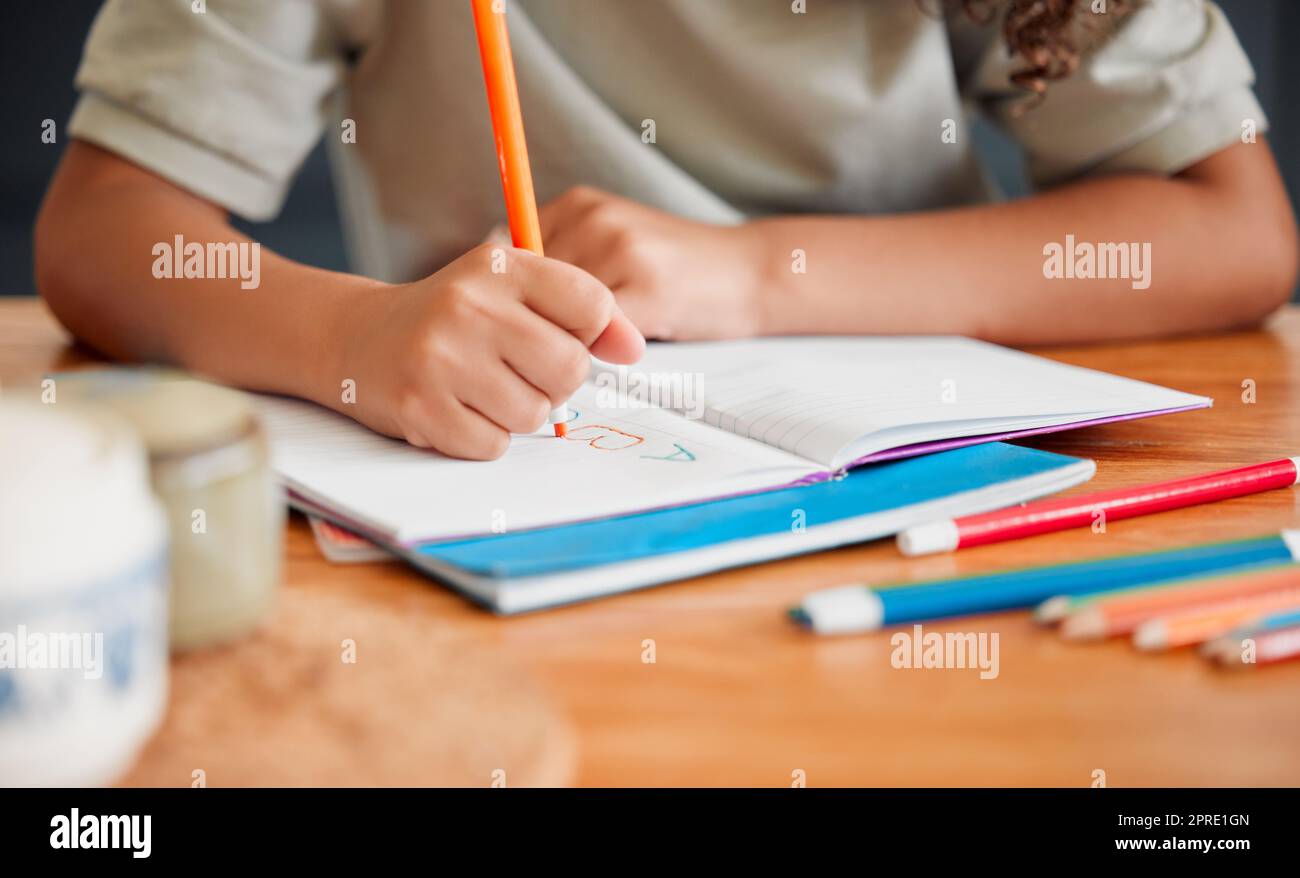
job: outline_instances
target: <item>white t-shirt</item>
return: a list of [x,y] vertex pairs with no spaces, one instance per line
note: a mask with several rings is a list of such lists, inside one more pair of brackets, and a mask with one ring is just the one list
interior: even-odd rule
[[[1267,129],[1252,91],[1253,71],[1221,11],[1203,0],[1147,0],[1121,22],[1101,19],[1096,44],[1070,79],[1051,83],[1044,102],[1024,110],[1028,95],[1008,78],[1023,63],[1009,56],[997,23],[979,28],[959,12],[941,15],[913,0],[509,0],[509,24],[537,193],[542,202],[579,183],[598,186],[687,217],[722,224],[779,213],[873,214],[923,210],[983,201],[991,194],[973,154],[967,110],[980,109],[1022,146],[1034,181],[1045,186],[1088,174],[1124,170],[1171,174],[1240,139],[1245,128]],[[294,173],[323,132],[331,146],[353,265],[360,273],[395,282],[428,274],[482,240],[505,216],[480,64],[468,0],[112,0],[108,0],[91,31],[77,78],[81,96],[69,130],[249,219],[269,219],[279,210]]]

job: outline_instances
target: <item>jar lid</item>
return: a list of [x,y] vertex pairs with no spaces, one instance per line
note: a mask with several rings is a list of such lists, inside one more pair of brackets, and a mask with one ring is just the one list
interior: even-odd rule
[[245,435],[253,424],[254,410],[248,397],[237,391],[192,378],[174,371],[155,369],[113,369],[71,373],[57,376],[60,398],[70,390],[73,399],[101,403],[128,420],[139,434],[151,456],[160,457],[183,454],[220,445]]

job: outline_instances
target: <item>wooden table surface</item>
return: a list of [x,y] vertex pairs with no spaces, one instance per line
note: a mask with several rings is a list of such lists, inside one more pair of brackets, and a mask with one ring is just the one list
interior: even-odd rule
[[[903,560],[890,542],[879,542],[685,581],[569,608],[512,618],[494,618],[398,563],[331,567],[318,555],[304,520],[295,515],[288,526],[286,585],[296,599],[349,600],[406,625],[414,621],[488,651],[537,682],[576,734],[576,784],[788,786],[801,771],[808,785],[1088,786],[1100,768],[1108,785],[1300,785],[1300,663],[1233,673],[1216,670],[1190,651],[1140,656],[1125,642],[1072,646],[1032,624],[1025,611],[930,624],[927,629],[1000,633],[1000,675],[983,681],[975,670],[902,670],[891,667],[889,633],[824,640],[797,630],[782,617],[785,608],[812,590],[852,581],[882,582],[922,579],[1264,534],[1300,524],[1300,490],[1282,490],[1109,525],[1104,534],[1075,531],[919,560]],[[1214,397],[1214,409],[1092,428],[1033,440],[1035,447],[1094,458],[1099,469],[1088,490],[1168,478],[1300,453],[1300,308],[1278,314],[1264,330],[1146,343],[1047,350],[1046,356]],[[0,299],[0,381],[7,386],[88,361],[36,302]],[[655,662],[643,662],[644,642],[653,641]],[[1243,400],[1243,383],[1254,382],[1255,402]]]

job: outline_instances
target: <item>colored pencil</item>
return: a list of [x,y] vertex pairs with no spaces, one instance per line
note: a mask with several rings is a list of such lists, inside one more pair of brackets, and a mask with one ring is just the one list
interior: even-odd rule
[[1088,494],[1040,501],[953,520],[935,521],[910,528],[897,535],[897,546],[904,555],[913,556],[949,551],[1067,529],[1089,526],[1102,514],[1108,522],[1211,502],[1294,485],[1300,482],[1300,457],[1291,457],[1239,468],[1145,485],[1120,488]]
[[1207,642],[1202,645],[1202,651],[1205,655],[1210,656],[1222,647],[1223,642],[1228,641],[1234,644],[1232,651],[1236,651],[1235,644],[1239,644],[1241,639],[1254,636],[1260,633],[1273,630],[1300,626],[1300,609],[1293,611],[1288,611],[1267,615],[1221,637]]
[[1061,635],[1072,640],[1093,640],[1130,633],[1149,620],[1201,608],[1229,609],[1233,606],[1264,595],[1300,589],[1300,564],[1288,564],[1280,566],[1175,582],[1166,588],[1144,589],[1103,598],[1082,608],[1066,617],[1062,622]]
[[[1300,659],[1300,611],[1275,615],[1206,643],[1203,652],[1210,658],[1226,668],[1244,668]],[[1251,651],[1247,654],[1245,642],[1253,641]],[[1290,624],[1279,624],[1283,620],[1290,619]]]
[[[1197,574],[1189,578],[1176,579],[1134,586],[1129,586],[1071,595],[1055,595],[1039,604],[1034,610],[1033,617],[1036,622],[1045,625],[1053,625],[1078,612],[1098,602],[1123,595],[1134,595],[1183,586],[1190,582],[1202,581],[1207,577],[1202,574]],[[1255,570],[1267,570],[1282,566],[1275,562],[1269,562],[1262,565],[1239,568],[1233,572],[1243,575]]]
[[1104,597],[1125,594],[1151,591],[1174,586],[1184,580],[1172,580],[1164,582],[1124,587],[1098,592],[1073,595],[1055,595],[1039,604],[1033,611],[1033,621],[1043,625],[1055,625],[1073,613]]
[[1252,623],[1249,629],[1256,632],[1268,630],[1300,626],[1300,609],[1268,615]]
[[[507,25],[505,5],[497,0],[471,0],[477,38],[484,75],[509,226],[514,247],[528,250],[540,256],[544,255],[542,236]],[[567,403],[551,410],[548,420],[558,438],[566,435],[569,416]]]
[[1147,621],[1133,631],[1133,644],[1144,651],[1156,651],[1201,643],[1219,637],[1272,613],[1300,609],[1300,588],[1287,591],[1263,594],[1228,605],[1210,606]]
[[1160,552],[1115,556],[1091,561],[1014,570],[991,574],[874,589],[860,583],[814,593],[789,612],[789,617],[819,633],[865,632],[900,623],[1029,607],[1055,595],[1078,594],[1222,572],[1266,564],[1300,560],[1300,529],[1260,538],[1189,546]]

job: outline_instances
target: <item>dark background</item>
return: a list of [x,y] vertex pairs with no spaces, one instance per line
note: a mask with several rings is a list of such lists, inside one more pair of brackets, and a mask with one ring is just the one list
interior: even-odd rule
[[[72,84],[86,32],[99,5],[98,0],[5,0],[0,27],[0,80],[4,85],[4,110],[0,120],[0,295],[32,294],[31,227],[43,192],[66,140],[64,130],[76,96]],[[1300,203],[1300,115],[1296,94],[1300,81],[1300,0],[1217,0],[1228,15],[1257,72],[1257,93],[1273,126],[1269,136],[1286,177],[1293,202]],[[330,177],[323,150],[318,146],[302,171],[281,215],[271,223],[239,225],[266,245],[294,259],[328,268],[346,269],[346,259]],[[976,130],[981,153],[1009,195],[1027,192],[1016,149],[984,125]],[[43,144],[40,139],[42,119],[53,118],[58,124],[58,144]],[[643,0],[598,0],[602,2],[647,2]],[[465,0],[419,0],[423,2],[461,2]]]

